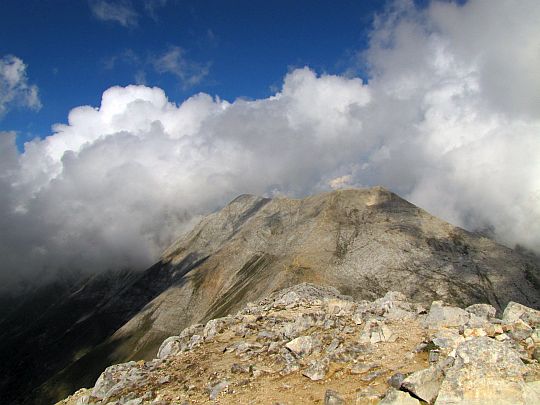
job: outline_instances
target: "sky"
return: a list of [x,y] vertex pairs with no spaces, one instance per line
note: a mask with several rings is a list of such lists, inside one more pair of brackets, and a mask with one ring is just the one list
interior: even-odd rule
[[127,268],[143,269],[157,260],[163,249],[207,214],[219,208],[239,194],[298,197],[339,188],[382,185],[453,224],[487,233],[508,246],[520,245],[540,252],[540,15],[540,4],[536,0],[390,1],[227,2],[157,0],[19,1],[4,0],[0,6],[0,256],[0,280],[5,287],[59,273]]

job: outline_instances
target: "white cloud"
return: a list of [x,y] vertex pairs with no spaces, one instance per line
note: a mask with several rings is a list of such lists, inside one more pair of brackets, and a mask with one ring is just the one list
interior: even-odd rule
[[157,11],[161,8],[165,7],[167,4],[168,0],[144,0],[144,7],[150,17],[156,21],[158,20],[157,13]]
[[91,11],[96,18],[103,21],[110,21],[115,22],[125,27],[130,27],[137,26],[139,17],[131,2],[126,0],[111,1],[109,0],[90,0],[89,3]]
[[209,74],[210,64],[208,63],[204,64],[192,61],[186,58],[185,52],[181,47],[175,46],[171,46],[168,50],[155,57],[152,62],[156,72],[161,74],[168,73],[177,77],[184,89],[198,84]]
[[[24,155],[17,154],[12,133],[0,135],[0,188],[2,273],[7,274],[57,268],[101,269],[122,266],[145,267],[158,257],[161,250],[200,216],[217,208],[240,193],[303,195],[335,187],[385,185],[434,213],[470,229],[491,227],[499,240],[509,244],[519,243],[540,251],[540,108],[535,108],[535,94],[540,94],[538,78],[532,72],[539,72],[540,6],[536,1],[523,1],[508,9],[505,2],[473,1],[463,6],[439,2],[419,11],[409,2],[400,2],[376,21],[369,48],[362,56],[373,69],[369,84],[350,77],[319,75],[307,68],[289,72],[277,94],[265,99],[228,102],[200,93],[177,105],[169,101],[162,89],[140,86],[114,87],[104,92],[100,108],[85,106],[71,110],[67,125],[57,125],[52,136],[27,143]],[[493,26],[500,31],[488,34]]]
[[34,110],[38,110],[42,107],[39,97],[39,91],[37,85],[29,85],[26,71],[27,67],[21,59],[12,55],[6,55],[0,59],[0,118],[7,113],[11,106],[19,106],[29,108]]

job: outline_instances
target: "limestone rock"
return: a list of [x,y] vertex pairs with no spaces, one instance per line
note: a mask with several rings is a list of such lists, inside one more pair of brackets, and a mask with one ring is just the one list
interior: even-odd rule
[[435,345],[443,349],[451,350],[457,348],[457,346],[465,340],[463,336],[459,334],[459,332],[454,329],[441,329],[435,333],[432,340]]
[[439,329],[445,327],[458,327],[463,326],[469,321],[469,313],[461,308],[446,306],[445,307],[442,301],[434,301],[427,316],[424,321],[424,324],[431,329]]
[[516,404],[524,404],[524,386],[523,374],[526,369],[519,357],[518,353],[504,344],[487,337],[479,337],[463,343],[457,348],[454,365],[447,371],[446,376],[442,384],[436,401],[436,405],[478,404],[493,403],[504,405]]
[[302,336],[297,338],[296,338],[291,341],[285,345],[289,350],[297,356],[300,357],[310,354],[313,349],[313,338],[310,336]]
[[420,405],[420,402],[416,399],[412,397],[407,393],[402,391],[397,390],[392,388],[387,393],[383,399],[379,403],[379,405]]
[[100,376],[96,382],[94,387],[92,390],[92,396],[100,399],[104,399],[115,394],[127,387],[133,387],[141,385],[146,382],[146,378],[137,366],[136,362],[132,361],[127,363],[119,364],[108,367]]
[[217,384],[211,387],[210,390],[209,396],[210,400],[214,400],[218,397],[220,393],[227,389],[228,389],[229,383],[226,381],[222,381]]
[[355,404],[358,405],[377,405],[379,404],[381,399],[379,395],[370,389],[361,389],[363,390],[357,392],[356,395],[356,399]]
[[324,401],[324,405],[345,405],[345,402],[341,396],[336,391],[330,390],[326,390],[325,395]]
[[397,373],[393,375],[392,375],[388,381],[388,384],[392,387],[398,389],[400,389],[401,385],[405,378],[405,376],[401,373]]
[[208,321],[208,322],[205,326],[202,334],[205,339],[210,339],[222,331],[225,325],[232,322],[232,320],[229,316],[224,318],[219,318]]
[[525,322],[521,319],[518,319],[508,326],[508,334],[514,339],[520,341],[526,340],[528,338],[532,335],[534,330]]
[[448,368],[453,362],[453,358],[449,361],[445,361],[439,364],[431,366],[429,368],[415,372],[406,378],[404,380],[401,385],[402,390],[412,393],[417,397],[428,403],[433,403],[437,397],[440,388],[444,378],[445,373]]
[[328,360],[324,359],[317,361],[312,361],[309,367],[305,370],[304,370],[302,374],[307,377],[313,381],[316,381],[324,379],[329,369],[328,364]]
[[510,301],[505,309],[503,313],[503,321],[509,323],[513,323],[520,319],[532,327],[536,327],[540,326],[540,311],[530,308],[516,302]]
[[490,320],[490,319],[495,317],[496,313],[496,309],[492,306],[488,304],[473,304],[464,309],[466,310],[466,311],[476,316],[485,320]]

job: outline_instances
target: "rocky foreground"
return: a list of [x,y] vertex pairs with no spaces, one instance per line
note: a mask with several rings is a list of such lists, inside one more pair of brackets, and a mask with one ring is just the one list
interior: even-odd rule
[[373,302],[356,301],[333,288],[304,283],[275,293],[255,304],[249,304],[235,315],[211,320],[205,325],[196,324],[165,340],[154,360],[118,364],[105,369],[92,389],[82,389],[58,404],[94,404],[155,405],[209,403],[236,404],[286,404],[323,403],[328,405],[347,404],[540,404],[540,312],[511,301],[499,318],[495,308],[486,304],[476,304],[463,309],[446,305],[440,301],[433,302],[430,308],[408,301],[400,292],[391,292]]

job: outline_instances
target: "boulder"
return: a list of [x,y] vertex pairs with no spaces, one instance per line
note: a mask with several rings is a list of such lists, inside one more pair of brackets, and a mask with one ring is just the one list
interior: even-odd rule
[[314,344],[312,336],[301,336],[294,339],[289,342],[284,346],[293,353],[298,357],[300,357],[308,355],[312,352]]
[[163,359],[171,355],[175,355],[181,352],[186,345],[186,341],[178,336],[171,336],[162,342],[158,350],[157,354],[157,358]]
[[383,399],[379,403],[379,405],[420,405],[419,401],[408,394],[408,393],[391,388],[387,393]]
[[423,322],[425,327],[432,329],[438,329],[446,327],[459,327],[463,326],[468,322],[470,317],[468,312],[460,308],[455,307],[445,306],[442,301],[434,301],[431,306],[430,310]]
[[218,397],[220,393],[228,389],[229,383],[226,381],[222,381],[217,384],[213,386],[209,389],[209,396],[210,400],[214,400]]
[[137,367],[137,363],[133,361],[115,365],[109,367],[101,374],[92,390],[92,396],[101,399],[105,399],[118,393],[126,388],[130,388],[142,385],[146,383],[147,379],[143,372]]
[[358,405],[377,405],[379,404],[381,399],[379,395],[374,391],[372,389],[368,388],[369,389],[363,389],[359,391],[357,391],[355,404]]
[[446,360],[441,362],[426,369],[415,372],[403,380],[401,385],[401,389],[410,393],[426,402],[431,404],[435,401],[444,378],[445,372],[451,365],[454,359],[450,357]]
[[456,348],[460,344],[466,340],[461,336],[457,330],[453,329],[441,329],[434,334],[432,340],[434,344],[442,349],[452,350]]
[[325,395],[324,401],[324,405],[343,405],[346,403],[345,402],[341,396],[336,391],[330,390],[326,390]]
[[221,318],[213,319],[208,322],[204,328],[202,335],[203,335],[205,339],[210,339],[222,331],[224,327],[232,322],[232,317]]
[[488,304],[475,304],[465,308],[467,312],[485,320],[490,320],[490,319],[495,317],[496,313],[496,309],[492,306]]
[[392,387],[398,389],[400,389],[401,385],[405,378],[405,377],[406,376],[401,373],[396,373],[390,377],[387,382]]
[[540,311],[530,308],[518,303],[510,301],[508,304],[503,313],[503,321],[507,323],[513,323],[520,319],[532,327],[536,327],[540,326]]
[[316,361],[312,361],[309,367],[301,373],[308,378],[313,381],[318,381],[324,379],[329,370],[328,364],[330,363],[325,359]]
[[447,371],[436,401],[435,405],[477,405],[489,403],[504,405],[511,405],[524,404],[525,384],[523,378],[526,369],[521,360],[518,353],[507,345],[487,337],[478,337],[465,342],[457,347],[454,365]]
[[514,339],[518,341],[522,341],[528,338],[532,335],[534,330],[525,322],[521,319],[518,319],[508,326],[508,334]]

